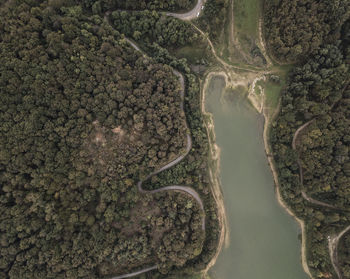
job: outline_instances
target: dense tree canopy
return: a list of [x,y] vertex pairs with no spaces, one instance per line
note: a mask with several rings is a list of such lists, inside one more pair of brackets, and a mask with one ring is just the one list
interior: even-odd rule
[[196,4],[196,0],[96,0],[84,0],[78,3],[82,5],[87,8],[92,10],[93,12],[97,12],[121,9],[126,10],[154,10],[175,11],[179,11],[188,10]]
[[[328,238],[337,234],[349,224],[350,218],[349,210],[350,204],[350,174],[349,170],[350,158],[349,154],[350,136],[350,90],[349,81],[350,77],[349,64],[349,23],[345,22],[338,35],[340,40],[332,44],[324,44],[312,52],[309,58],[293,69],[287,88],[283,91],[281,111],[272,129],[271,140],[277,165],[283,196],[296,214],[307,222],[307,239],[309,240],[308,259],[309,266],[314,273],[324,277],[331,276],[334,270],[329,257],[328,244]],[[295,140],[296,150],[292,149],[292,141],[297,129],[308,123]],[[343,262],[348,261],[346,249],[342,249],[339,254]],[[311,203],[309,199],[315,199]],[[346,239],[344,243],[349,243]]]
[[339,27],[349,14],[350,5],[350,1],[319,0],[321,1],[309,0],[287,0],[273,1],[265,0],[265,15],[264,13],[265,33],[267,43],[273,55],[279,60],[293,62],[300,58],[303,58],[310,53],[318,49],[324,42],[333,42],[337,36]]
[[121,273],[140,266],[158,263],[161,272],[166,273],[174,266],[181,267],[201,253],[203,242],[203,232],[201,228],[201,213],[197,203],[190,197],[182,193],[163,192],[157,195],[141,195],[136,188],[137,180],[177,156],[184,149],[186,129],[183,112],[180,108],[180,85],[170,67],[145,57],[134,50],[118,32],[114,30],[99,16],[86,17],[81,6],[68,6],[61,1],[23,1],[17,0],[0,8],[0,86],[1,90],[0,117],[0,278],[97,278],[114,273]]
[[217,41],[222,33],[222,31],[225,27],[224,26],[226,17],[227,9],[229,6],[229,0],[207,0],[204,8],[203,12],[197,21],[201,29],[209,34],[210,39]]
[[171,46],[175,47],[190,44],[199,39],[199,37],[192,29],[189,23],[180,20],[172,17],[167,17],[155,11],[149,11],[145,11],[137,12],[115,11],[111,14],[111,21],[114,28],[129,37],[137,41],[141,41],[145,44],[149,44],[154,42],[162,46]]

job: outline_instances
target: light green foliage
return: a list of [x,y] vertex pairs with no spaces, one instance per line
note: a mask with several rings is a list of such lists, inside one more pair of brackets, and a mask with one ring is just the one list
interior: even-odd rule
[[234,29],[238,36],[243,37],[241,36],[246,36],[254,38],[257,38],[258,28],[258,23],[260,12],[261,4],[261,0],[235,0],[233,4],[234,18]]

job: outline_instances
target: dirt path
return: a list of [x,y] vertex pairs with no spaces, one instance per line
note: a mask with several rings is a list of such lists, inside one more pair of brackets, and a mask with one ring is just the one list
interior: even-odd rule
[[350,230],[350,226],[347,227],[337,235],[328,237],[329,251],[331,259],[332,264],[334,268],[339,279],[343,279],[344,278],[341,273],[339,265],[338,256],[338,246],[339,242],[343,235],[349,231]]
[[300,133],[306,128],[313,122],[315,121],[315,119],[311,119],[311,120],[305,123],[297,129],[295,133],[294,134],[292,142],[292,146],[293,150],[296,150],[296,141]]
[[268,67],[272,66],[273,64],[267,52],[266,47],[265,41],[263,37],[262,27],[263,23],[262,18],[260,18],[258,24],[258,32],[260,48],[263,55],[266,61]]
[[324,207],[333,208],[331,209],[341,210],[341,209],[334,206],[330,204],[323,202],[317,200],[310,197],[303,191],[301,191],[302,197],[309,202],[313,204],[319,205]]
[[193,9],[188,12],[184,13],[166,13],[166,15],[171,16],[178,18],[182,20],[191,20],[199,16],[203,6],[204,6],[206,0],[198,0],[196,5]]
[[144,55],[145,55],[144,52],[143,53],[140,49],[134,42],[127,38],[124,39],[133,47],[133,48],[139,52],[140,52]]
[[245,66],[247,67],[229,64],[219,57],[216,52],[215,48],[213,44],[207,35],[200,29],[195,25],[193,23],[192,25],[207,41],[215,58],[224,68],[227,72],[228,72],[233,69],[234,70],[241,70],[250,72],[259,73],[263,71],[263,70],[253,66]]
[[251,57],[244,51],[243,50],[238,38],[238,36],[235,36],[234,19],[234,0],[231,0],[230,5],[230,24],[229,37],[229,41],[228,45],[232,48],[239,52],[239,53],[248,64],[250,64],[252,61]]

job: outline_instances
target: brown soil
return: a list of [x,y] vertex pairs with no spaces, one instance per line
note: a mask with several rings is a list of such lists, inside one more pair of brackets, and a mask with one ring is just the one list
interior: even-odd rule
[[[142,221],[149,223],[151,218],[157,218],[162,215],[161,214],[161,210],[160,209],[155,202],[150,202],[145,204],[143,201],[139,201],[132,209],[130,213],[130,218],[127,223],[121,228],[121,233],[127,236],[131,236],[139,232],[141,233],[142,231],[142,226],[141,228]],[[159,236],[159,232],[154,231],[155,235],[157,234],[158,236],[156,238],[160,239],[162,234]]]

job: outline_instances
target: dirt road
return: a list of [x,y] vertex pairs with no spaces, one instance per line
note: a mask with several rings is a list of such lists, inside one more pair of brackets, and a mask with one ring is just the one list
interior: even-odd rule
[[198,17],[199,16],[201,11],[202,11],[202,7],[203,7],[206,0],[198,0],[196,5],[193,9],[188,12],[184,13],[165,13],[169,16],[172,16],[178,18],[182,20],[191,20]]
[[348,226],[336,236],[330,236],[328,237],[329,251],[331,259],[332,264],[336,272],[339,279],[343,279],[344,278],[341,273],[339,266],[338,257],[338,245],[340,240],[344,234],[350,230],[350,226]]
[[118,276],[116,276],[109,279],[120,279],[129,278],[139,275],[143,273],[149,272],[149,271],[157,269],[158,268],[156,265],[154,266],[142,269],[138,271],[131,273]]

